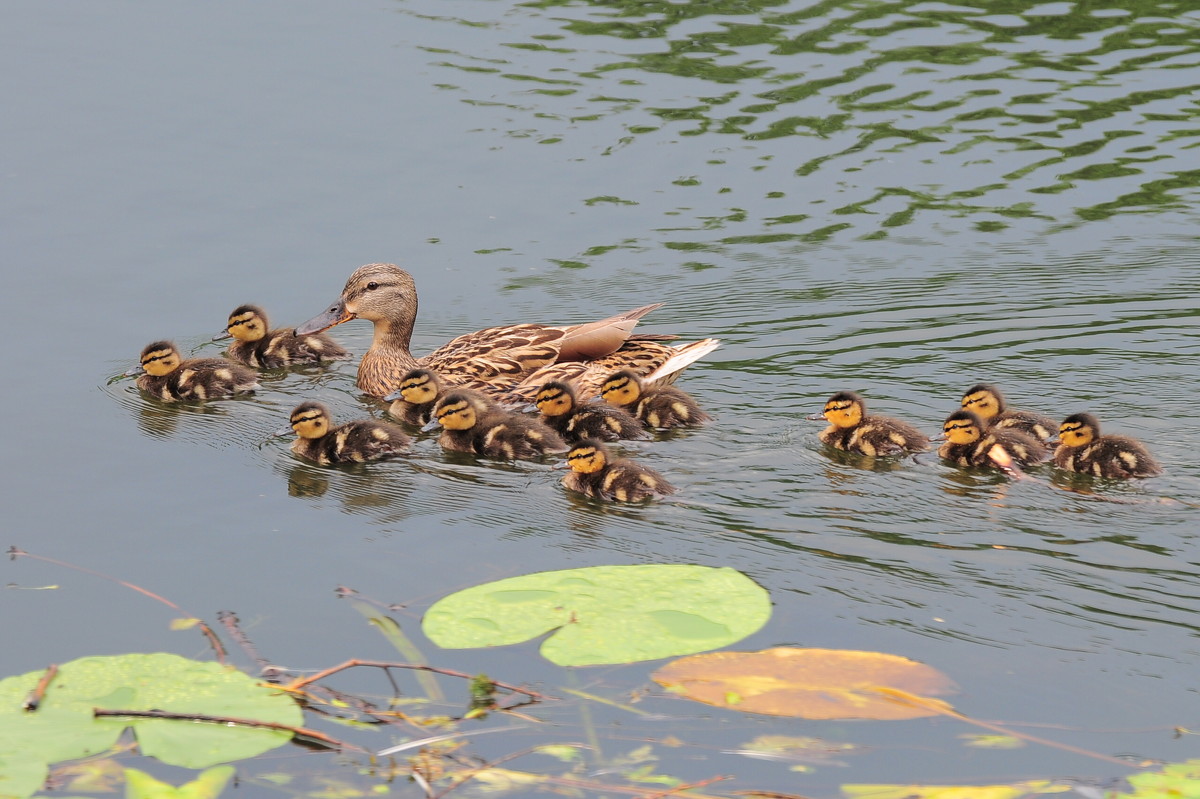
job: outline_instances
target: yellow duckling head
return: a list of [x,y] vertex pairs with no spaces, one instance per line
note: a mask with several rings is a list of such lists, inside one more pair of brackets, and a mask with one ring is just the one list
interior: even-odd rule
[[560,416],[571,412],[574,408],[576,399],[573,391],[568,384],[558,381],[551,381],[543,385],[536,395],[534,403],[541,414],[548,417]]
[[943,425],[943,431],[947,439],[951,444],[962,445],[967,445],[975,443],[982,437],[985,424],[975,412],[961,409],[949,415]]
[[140,357],[140,367],[147,374],[158,377],[168,375],[179,367],[182,361],[181,355],[175,345],[168,341],[159,341],[151,344],[144,348]]
[[478,421],[478,408],[476,403],[469,397],[461,393],[453,392],[442,398],[435,407],[433,414],[433,420],[447,430],[468,430],[474,427]]
[[584,439],[572,447],[567,455],[567,467],[574,472],[585,474],[595,473],[604,469],[608,462],[608,451],[600,442],[594,439]]
[[1078,447],[1088,445],[1100,435],[1100,424],[1096,417],[1088,413],[1079,413],[1066,417],[1062,422],[1059,429],[1059,439],[1062,444],[1071,447]]
[[627,370],[621,370],[610,375],[603,383],[599,395],[607,402],[613,405],[622,406],[632,404],[640,398],[642,391],[642,385],[640,380],[634,372]]
[[328,409],[320,403],[313,401],[308,401],[297,406],[290,415],[290,423],[293,430],[300,438],[313,439],[320,438],[328,433],[330,428],[330,417]]
[[1006,404],[1003,396],[997,387],[990,384],[982,383],[969,388],[963,395],[961,401],[962,409],[974,412],[981,420],[988,421],[1005,410]]
[[850,428],[859,425],[866,414],[865,402],[861,396],[854,392],[844,391],[835,394],[826,402],[822,415],[831,425],[841,428]]
[[261,340],[267,333],[269,329],[266,314],[261,308],[253,305],[241,305],[230,314],[226,328],[226,334],[238,340],[246,342],[253,342]]
[[440,385],[437,377],[433,372],[423,369],[415,369],[406,374],[402,380],[398,392],[398,396],[388,395],[389,398],[400,398],[409,403],[419,405],[431,402],[436,399],[440,391]]

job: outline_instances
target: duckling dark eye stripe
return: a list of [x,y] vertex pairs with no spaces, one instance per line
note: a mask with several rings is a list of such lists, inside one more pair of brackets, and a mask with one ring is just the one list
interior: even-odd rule
[[312,421],[322,417],[324,414],[314,411],[302,415],[298,415],[292,418],[292,423],[294,424],[302,422]]
[[582,452],[573,452],[568,455],[567,460],[570,461],[593,457],[595,453],[594,451],[586,451]]
[[1084,428],[1084,425],[1080,424],[1070,426],[1064,426],[1060,428],[1060,433],[1069,433],[1076,432]]
[[173,352],[162,352],[161,354],[153,353],[145,357],[141,362],[143,365],[165,359],[173,356]]
[[564,392],[560,390],[557,390],[553,393],[544,393],[538,396],[537,402],[549,401],[557,399],[563,396]]
[[826,406],[826,410],[834,410],[836,411],[845,410],[853,406],[853,403],[839,403],[837,404],[830,404]]

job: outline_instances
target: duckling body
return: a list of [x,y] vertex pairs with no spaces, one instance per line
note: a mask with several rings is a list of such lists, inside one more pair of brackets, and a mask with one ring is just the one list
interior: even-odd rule
[[475,392],[454,389],[436,402],[431,424],[440,424],[443,428],[438,442],[447,450],[473,453],[480,456],[510,460],[539,458],[549,453],[566,451],[567,447],[556,433],[535,418],[504,410]]
[[966,410],[974,412],[985,424],[998,429],[1014,429],[1032,436],[1042,443],[1049,441],[1056,427],[1054,420],[1047,416],[1031,411],[1017,410],[1008,408],[1004,396],[995,385],[984,383],[980,383],[968,389],[962,396],[961,407]]
[[1032,436],[1017,429],[991,427],[974,412],[960,409],[949,416],[942,427],[947,439],[937,451],[940,457],[958,466],[967,467],[990,466],[1011,472],[1013,463],[1022,466],[1032,466],[1045,461],[1049,455],[1048,449]]
[[299,456],[323,465],[339,463],[359,463],[396,457],[404,453],[409,443],[409,437],[398,426],[373,420],[356,420],[334,427],[328,409],[319,402],[303,402],[293,410],[290,417],[291,428],[298,436],[290,449]]
[[1123,479],[1155,476],[1162,473],[1162,469],[1143,444],[1132,438],[1116,435],[1101,435],[1099,420],[1091,414],[1082,413],[1069,416],[1059,426],[1059,443],[1054,452],[1053,462],[1056,466],[1070,471],[1099,477]]
[[650,385],[631,370],[621,370],[610,375],[601,386],[600,393],[604,401],[629,413],[649,428],[666,429],[685,427],[698,427],[712,420],[711,416],[702,410],[691,396],[673,386],[664,384]]
[[567,456],[568,473],[561,481],[567,489],[598,499],[621,502],[638,502],[671,494],[677,491],[660,473],[627,459],[612,459],[605,445],[596,439],[585,439],[572,446]]
[[534,400],[545,424],[555,431],[567,442],[577,442],[589,437],[603,441],[616,441],[621,439],[642,440],[650,438],[643,425],[638,419],[626,411],[615,406],[599,403],[579,404],[574,391],[569,384],[561,381],[550,381],[540,388]]
[[397,390],[387,395],[383,399],[391,402],[388,411],[389,415],[413,425],[422,426],[431,421],[433,409],[443,390],[441,382],[435,373],[426,369],[414,369],[403,376]]
[[870,456],[885,456],[924,451],[928,448],[929,438],[910,424],[891,417],[867,415],[864,399],[855,392],[845,391],[836,393],[826,402],[822,416],[831,424],[817,435],[823,443],[834,448]]
[[159,341],[146,346],[140,355],[140,373],[135,383],[140,389],[165,401],[218,399],[257,389],[257,375],[249,369],[220,358],[183,359],[175,345],[168,341]]
[[357,386],[366,393],[382,398],[397,388],[404,375],[417,367],[435,370],[447,385],[467,385],[490,395],[530,401],[537,388],[549,380],[567,379],[586,397],[594,393],[603,375],[626,365],[644,374],[659,370],[677,371],[718,346],[713,338],[677,347],[662,344],[663,336],[630,336],[639,319],[661,304],[648,305],[600,321],[568,326],[521,324],[489,328],[460,336],[428,355],[416,359],[409,349],[417,311],[417,295],[412,275],[392,264],[368,264],[352,273],[337,301],[324,313],[297,327],[297,335],[308,335],[358,317],[374,323],[374,340],[360,363]]
[[232,336],[234,340],[227,350],[227,355],[235,361],[254,367],[270,369],[282,368],[294,364],[315,363],[349,357],[349,353],[329,336],[320,333],[298,336],[293,328],[270,329],[265,312],[256,305],[241,305],[230,314],[225,333],[214,338]]

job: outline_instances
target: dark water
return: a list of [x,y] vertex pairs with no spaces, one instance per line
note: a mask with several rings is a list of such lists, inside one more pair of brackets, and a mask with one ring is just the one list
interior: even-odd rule
[[[3,214],[9,328],[4,542],[136,582],[207,618],[234,608],[269,659],[299,669],[399,655],[332,590],[340,584],[406,607],[396,618],[434,663],[552,689],[568,683],[622,701],[648,681],[646,665],[562,673],[522,646],[497,652],[439,651],[419,635],[419,613],[440,595],[478,582],[538,570],[611,563],[682,562],[737,567],[767,587],[775,618],[739,649],[787,644],[887,651],[933,664],[958,682],[957,709],[1113,755],[1180,761],[1194,750],[1172,727],[1195,726],[1200,495],[1196,421],[1200,256],[1196,255],[1197,12],[1183,4],[439,3],[253,4],[9,3],[3,33]],[[320,397],[342,418],[379,411],[355,391],[353,363],[269,376],[255,398],[195,407],[165,407],[108,378],[130,366],[144,344],[167,335],[202,355],[234,306],[257,301],[288,325],[321,311],[356,265],[396,260],[414,273],[423,300],[414,349],[422,353],[461,332],[512,321],[574,322],[661,300],[643,329],[726,342],[680,381],[719,421],[705,429],[641,447],[639,457],[683,488],[675,501],[612,509],[564,495],[547,465],[475,463],[445,456],[426,438],[405,462],[338,471],[301,464],[271,434],[300,399]],[[755,788],[832,797],[843,782],[987,782],[1062,775],[1101,781],[1124,775],[1120,767],[1048,749],[969,750],[957,736],[977,731],[949,720],[842,724],[736,716],[653,696],[638,707],[673,718],[663,722],[589,705],[608,759],[671,733],[689,746],[655,749],[659,771],[690,780],[733,774],[709,793]],[[875,466],[821,452],[809,414],[837,389],[862,390],[874,409],[936,430],[965,387],[984,379],[1003,385],[1014,404],[1059,416],[1086,409],[1152,447],[1166,476],[1130,485],[1008,480],[944,467],[933,457]],[[24,559],[8,565],[5,583],[58,590],[5,590],[0,674],[15,674],[84,655],[159,650],[207,656],[195,633],[168,632],[169,611],[112,584]],[[868,748],[809,774],[727,753],[760,734],[813,735]],[[479,739],[485,757],[583,735],[575,702],[540,710],[556,727]],[[327,761],[242,763],[243,791],[275,796],[256,776],[302,769],[301,793],[326,777],[371,784]],[[364,324],[335,331],[357,353],[370,342]],[[362,676],[346,686],[385,695],[388,687]]]

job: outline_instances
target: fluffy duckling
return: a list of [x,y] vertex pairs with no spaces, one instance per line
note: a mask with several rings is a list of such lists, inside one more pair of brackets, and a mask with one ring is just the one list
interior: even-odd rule
[[940,457],[962,467],[983,466],[997,467],[1011,474],[1020,471],[1013,466],[1031,466],[1045,461],[1049,454],[1048,449],[1032,436],[1017,429],[990,427],[974,412],[961,409],[949,415],[942,427],[947,441],[937,450]]
[[600,394],[604,401],[629,413],[649,427],[657,429],[666,429],[682,427],[697,427],[711,421],[712,417],[703,411],[691,396],[673,386],[664,384],[648,385],[636,374],[629,370],[620,370],[610,375],[602,384]]
[[1035,412],[1009,409],[1000,390],[992,384],[980,383],[968,389],[963,395],[961,401],[961,408],[973,412],[988,425],[1001,429],[1014,429],[1032,436],[1042,443],[1049,441],[1055,429],[1055,423],[1051,418]]
[[257,386],[257,375],[249,369],[220,358],[184,359],[175,345],[168,341],[157,341],[144,348],[140,357],[140,365],[125,374],[139,374],[135,383],[140,389],[165,401],[216,399],[254,390]]
[[312,363],[349,357],[349,353],[329,336],[320,333],[298,336],[293,328],[270,329],[265,312],[258,306],[246,304],[239,307],[230,314],[225,332],[214,336],[214,340],[232,337],[233,341],[226,352],[231,359],[249,366],[270,369],[281,368],[293,364]]
[[1070,471],[1108,478],[1121,478],[1148,477],[1161,474],[1162,469],[1141,443],[1129,437],[1114,435],[1101,435],[1099,420],[1090,413],[1078,413],[1065,418],[1059,428],[1059,441],[1053,455],[1053,463],[1057,466]]
[[388,409],[389,415],[413,425],[422,426],[430,422],[434,406],[442,391],[442,384],[435,373],[426,369],[415,369],[404,375],[397,390],[387,395],[383,399],[392,403]]
[[930,438],[909,424],[893,417],[867,415],[864,399],[855,392],[843,391],[835,394],[826,402],[823,413],[808,417],[815,420],[823,418],[831,424],[817,435],[824,444],[835,448],[870,456],[884,456],[923,451],[928,448]]
[[298,437],[290,449],[299,456],[323,465],[350,462],[361,462],[392,458],[403,454],[409,443],[409,438],[397,425],[371,420],[355,420],[333,428],[329,410],[319,402],[310,401],[299,404],[290,415],[290,427],[276,433],[282,436],[293,430]]
[[615,406],[595,403],[579,404],[574,391],[568,383],[560,381],[549,381],[539,389],[534,401],[543,421],[566,441],[577,442],[589,437],[605,441],[616,441],[621,439],[642,440],[650,438],[641,422],[625,410]]
[[444,428],[438,442],[447,450],[469,452],[482,456],[512,460],[537,458],[549,453],[566,451],[567,447],[557,434],[537,419],[504,410],[477,392],[459,389],[451,392],[439,399],[434,407],[432,419],[425,430],[440,425]]
[[584,439],[573,446],[567,456],[567,468],[571,471],[561,480],[565,488],[594,498],[622,502],[636,502],[668,495],[677,490],[657,472],[627,459],[612,459],[606,447],[597,439]]

